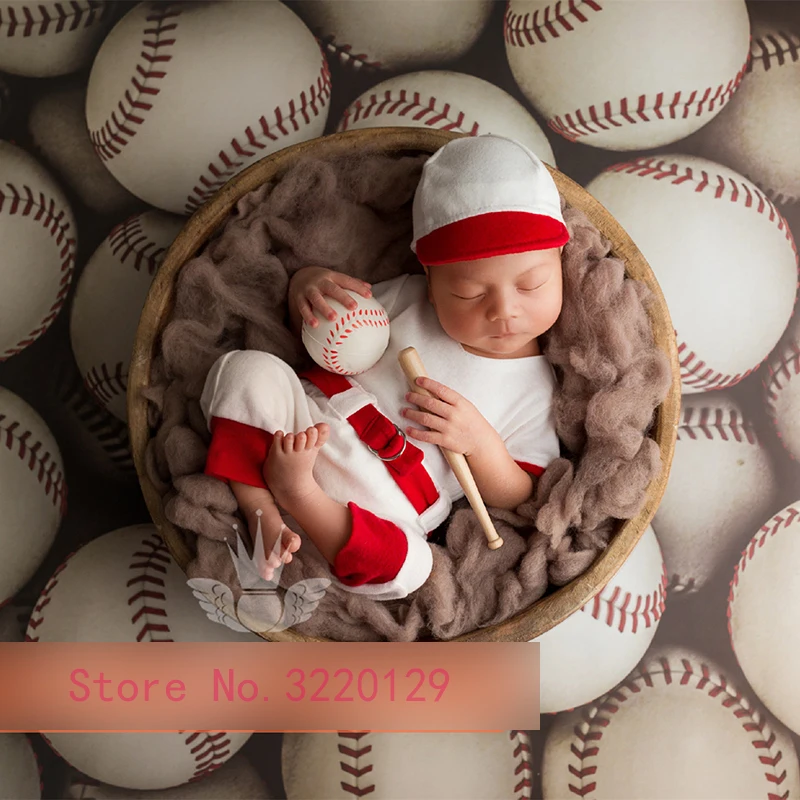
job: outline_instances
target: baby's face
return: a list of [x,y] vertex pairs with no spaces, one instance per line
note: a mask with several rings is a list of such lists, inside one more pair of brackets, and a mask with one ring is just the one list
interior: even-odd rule
[[561,248],[496,256],[484,259],[425,267],[428,277],[429,297],[444,331],[468,351],[481,356],[493,358],[515,358],[538,353],[538,349],[532,349],[531,344],[557,321],[562,305],[562,279]]

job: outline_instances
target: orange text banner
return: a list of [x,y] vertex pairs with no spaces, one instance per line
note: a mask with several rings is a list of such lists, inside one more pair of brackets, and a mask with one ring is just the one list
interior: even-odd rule
[[217,730],[310,732],[352,730],[391,731],[490,731],[539,729],[539,644],[526,642],[296,643],[23,643],[0,643],[0,729],[4,732]]

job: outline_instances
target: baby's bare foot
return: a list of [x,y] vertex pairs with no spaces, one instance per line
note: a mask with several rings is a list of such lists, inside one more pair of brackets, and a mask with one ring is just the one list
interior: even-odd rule
[[277,503],[283,506],[297,501],[308,495],[318,487],[313,477],[313,467],[320,449],[328,439],[330,426],[326,423],[318,423],[297,434],[276,431],[264,468],[264,478]]
[[301,544],[301,537],[285,525],[278,509],[275,505],[271,504],[267,509],[256,511],[257,523],[254,532],[254,541],[257,534],[257,525],[260,520],[261,535],[265,561],[264,567],[261,571],[261,576],[266,580],[272,580],[274,576],[274,571],[283,564],[289,563],[292,559],[292,554],[298,550]]

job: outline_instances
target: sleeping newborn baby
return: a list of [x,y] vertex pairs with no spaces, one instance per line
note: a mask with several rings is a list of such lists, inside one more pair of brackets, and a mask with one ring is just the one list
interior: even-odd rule
[[[370,370],[345,378],[317,367],[297,374],[281,359],[261,351],[232,351],[220,357],[209,372],[200,403],[212,434],[205,472],[229,483],[254,536],[259,514],[268,566],[266,579],[301,546],[301,537],[283,524],[280,508],[293,517],[329,564],[335,584],[382,601],[407,596],[424,584],[432,569],[432,552],[427,540],[464,493],[439,447],[464,454],[487,507],[515,509],[534,492],[536,480],[560,451],[551,408],[555,375],[537,340],[556,322],[562,307],[561,251],[569,236],[561,214],[559,193],[545,165],[525,146],[499,135],[453,139],[426,161],[414,199],[412,247],[425,274],[406,274],[372,285],[330,269],[309,266],[295,273],[289,285],[289,315],[298,337],[303,323],[319,325],[314,311],[335,318],[326,296],[352,309],[357,305],[346,289],[380,301],[390,318],[390,341],[381,359]],[[416,380],[433,398],[410,390],[396,356],[407,346],[415,346],[430,377]]]

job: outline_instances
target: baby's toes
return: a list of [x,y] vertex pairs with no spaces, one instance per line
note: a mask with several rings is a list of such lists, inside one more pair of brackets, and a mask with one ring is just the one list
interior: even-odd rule
[[292,452],[294,445],[294,433],[286,433],[283,437],[282,441],[283,447],[283,452],[288,453]]
[[328,440],[330,433],[330,426],[326,423],[320,423],[315,427],[319,431],[316,444],[320,447]]
[[295,435],[294,452],[300,452],[304,450],[306,446],[306,432],[300,432]]
[[318,429],[314,426],[308,428],[305,432],[306,438],[306,442],[305,449],[308,450],[313,449],[316,443],[318,435]]

